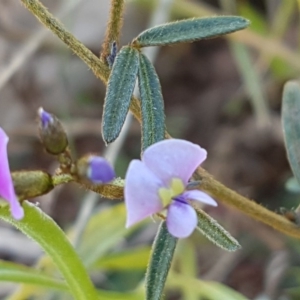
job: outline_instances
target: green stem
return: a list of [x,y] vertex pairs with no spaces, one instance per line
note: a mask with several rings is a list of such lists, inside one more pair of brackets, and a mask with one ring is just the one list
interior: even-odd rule
[[55,188],[55,186],[71,182],[75,181],[75,178],[70,174],[64,173],[60,173],[62,174],[57,174],[52,176],[52,182],[54,186]]
[[0,208],[0,218],[10,223],[20,230],[25,234],[37,242],[52,259],[64,277],[68,285],[71,292],[76,300],[93,300],[98,299],[97,293],[90,279],[86,270],[77,254],[64,233],[52,219],[41,211],[37,206],[24,200],[23,205],[25,216],[21,221],[17,221],[11,217],[8,206]]
[[[198,187],[206,191],[220,201],[236,208],[253,218],[266,224],[290,236],[300,238],[300,228],[283,217],[270,211],[258,204],[242,196],[226,187],[219,182],[213,179],[211,175],[201,168],[198,168],[195,174],[195,178],[201,179],[201,185]],[[38,0],[21,0],[26,6],[40,21],[69,46],[71,50],[81,58],[91,69],[97,77],[107,84],[108,77],[110,72],[107,66],[103,63],[95,56],[81,43],[70,33],[47,11],[45,7],[40,4]],[[138,99],[134,97],[132,99],[130,108],[134,116],[141,122],[140,108]],[[177,7],[183,1],[176,1]],[[166,138],[172,138],[170,137],[166,132]],[[195,6],[195,15],[197,6]],[[242,35],[247,31],[243,31]]]
[[102,61],[106,62],[106,58],[110,53],[111,42],[116,42],[118,45],[119,38],[123,23],[123,22],[124,0],[111,0],[111,6],[109,18],[106,33],[105,39],[102,46],[103,48],[101,55],[101,57]]

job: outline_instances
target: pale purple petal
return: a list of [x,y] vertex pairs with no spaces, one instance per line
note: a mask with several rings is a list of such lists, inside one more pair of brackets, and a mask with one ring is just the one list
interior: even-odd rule
[[87,169],[87,176],[93,183],[98,184],[105,184],[110,182],[115,178],[115,174],[114,170],[108,161],[103,158],[99,156],[90,156],[89,159],[88,164],[89,162],[89,166]]
[[7,154],[7,149],[8,137],[0,127],[0,197],[2,198],[10,204],[10,208],[12,215],[16,219],[21,219],[24,215],[23,209],[19,202],[15,193],[11,175],[10,172]]
[[168,185],[170,184],[170,180],[175,177],[181,179],[186,185],[195,170],[206,158],[207,154],[206,150],[195,144],[184,140],[174,139],[161,141],[152,145],[146,149],[143,155],[142,160],[147,166],[154,173]]
[[158,194],[159,187],[163,187],[163,182],[159,179],[148,169],[146,165],[139,160],[133,160],[130,164],[127,171],[125,178],[125,187],[124,189],[125,203],[127,211],[127,217],[126,228],[144,219],[145,218],[162,210],[163,206]]
[[171,235],[178,238],[184,238],[189,236],[193,232],[197,225],[197,215],[194,209],[188,204],[178,201],[173,201],[168,209],[167,218],[166,223],[167,221],[167,228]]
[[191,191],[186,191],[183,193],[183,197],[188,200],[195,200],[203,203],[209,205],[213,206],[217,206],[218,205],[216,201],[211,197],[207,194],[201,191],[197,190],[189,190]]

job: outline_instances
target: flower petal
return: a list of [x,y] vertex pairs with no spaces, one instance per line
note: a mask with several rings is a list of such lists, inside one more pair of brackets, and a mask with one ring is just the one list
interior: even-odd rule
[[197,145],[187,141],[178,139],[170,139],[168,140],[161,141],[152,145],[146,149],[143,155],[142,160],[153,173],[154,173],[168,185],[169,185],[172,178],[180,178],[183,182],[185,186],[195,170],[206,158],[207,154],[206,150]]
[[126,228],[140,221],[145,218],[162,210],[163,206],[158,193],[159,188],[163,187],[163,182],[154,175],[147,167],[146,165],[139,160],[133,160],[130,164],[127,171],[125,178],[125,186],[124,191],[125,199],[125,203],[127,211],[127,217]]
[[218,205],[216,201],[214,199],[204,192],[197,190],[191,190],[189,191],[185,191],[183,194],[184,198],[188,200],[195,200],[212,206],[216,206]]
[[15,193],[12,178],[10,172],[7,154],[7,149],[8,137],[4,131],[0,127],[0,196],[10,204],[10,208],[12,215],[15,219],[20,219],[24,216],[24,212],[22,207],[19,202]]
[[99,156],[90,156],[89,159],[88,163],[89,165],[87,169],[87,176],[93,183],[98,184],[105,184],[110,182],[116,177],[115,174],[114,170],[107,160]]
[[184,238],[189,236],[193,231],[196,227],[197,223],[197,216],[195,210],[188,204],[178,201],[173,201],[171,205],[169,206],[167,216],[167,221],[166,219],[168,231],[174,236],[178,238]]

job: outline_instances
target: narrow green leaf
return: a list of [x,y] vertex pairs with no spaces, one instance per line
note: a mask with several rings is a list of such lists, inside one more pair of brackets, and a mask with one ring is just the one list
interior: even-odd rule
[[165,121],[164,106],[160,83],[154,67],[147,57],[141,53],[140,56],[139,72],[138,74],[140,95],[141,101],[142,125],[142,149],[143,151],[149,146],[159,141],[164,139],[165,125]]
[[25,216],[22,220],[17,221],[11,217],[8,206],[0,207],[0,218],[13,225],[25,234],[37,242],[52,259],[64,277],[74,298],[78,300],[97,299],[97,294],[87,272],[77,254],[64,233],[52,219],[44,213],[35,205],[26,201],[22,203],[25,212]]
[[[190,239],[183,239],[179,241],[176,251],[176,268],[180,267],[180,274],[186,277],[192,277],[197,278],[198,269],[197,256],[197,249]],[[192,291],[188,285],[184,285],[181,289],[182,299],[199,300],[199,296]]]
[[220,16],[216,17],[208,17],[204,18],[188,19],[176,22],[168,23],[151,28],[139,34],[132,42],[138,47],[154,46],[172,44],[182,42],[190,42],[203,39],[212,38],[237,31],[246,28],[250,24],[248,20],[244,18],[235,16]]
[[43,274],[43,272],[36,270],[32,268],[15,263],[3,261],[0,261],[0,281],[6,281],[20,283],[33,285],[38,286],[44,288],[52,289],[62,291],[69,291],[68,286],[63,281],[50,277],[49,275]]
[[237,250],[241,248],[241,247],[237,240],[232,237],[219,223],[203,211],[198,209],[197,208],[198,224],[197,229],[207,238],[213,243],[223,249],[232,252]]
[[221,300],[248,300],[246,297],[232,289],[227,286],[220,283],[209,281],[203,281],[198,279],[194,277],[189,277],[185,275],[185,276],[172,272],[169,277],[167,285],[167,289],[173,290],[178,289],[182,290],[184,288],[189,288],[190,292],[199,297],[197,299]]
[[259,125],[263,127],[267,126],[270,122],[270,112],[264,94],[263,83],[258,72],[257,72],[255,68],[251,57],[250,52],[246,46],[242,44],[234,42],[230,42],[230,48],[233,54],[233,58],[235,59],[238,69],[240,72],[247,91],[250,97],[251,104],[257,121]]
[[296,179],[300,184],[300,85],[295,81],[290,81],[285,84],[283,92],[282,113],[282,123],[284,136],[288,159],[292,170]]
[[144,246],[137,248],[128,250],[107,255],[101,258],[95,263],[94,267],[103,269],[108,270],[143,270],[147,267],[147,263],[149,258],[150,250],[151,250],[149,246]]
[[139,51],[127,46],[122,48],[116,57],[108,82],[105,100],[103,116],[102,131],[103,138],[106,143],[111,143],[117,138],[121,130],[128,112],[133,91],[135,86],[138,69],[139,59]]
[[87,225],[83,238],[82,242],[79,246],[78,251],[81,258],[82,256],[82,260],[87,269],[93,269],[96,262],[110,251],[120,242],[120,240],[124,238],[130,234],[139,227],[135,226],[130,229],[125,229],[126,217],[126,210],[123,202],[119,204],[109,207],[97,213],[92,217]]
[[178,239],[174,237],[168,232],[165,221],[163,221],[159,229],[153,244],[152,249],[152,253],[149,264],[147,269],[146,278],[146,300],[160,300],[164,289],[165,283],[169,270]]
[[98,299],[105,300],[139,300],[143,299],[144,293],[142,289],[140,289],[138,290],[126,292],[117,292],[105,290],[98,290]]

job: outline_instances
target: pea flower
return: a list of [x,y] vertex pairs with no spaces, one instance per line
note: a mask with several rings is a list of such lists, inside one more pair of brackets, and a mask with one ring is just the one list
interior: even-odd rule
[[99,156],[93,155],[86,155],[78,160],[77,163],[77,172],[80,178],[85,179],[86,179],[94,184],[106,184],[110,182],[116,177],[115,172],[113,168],[109,162],[105,159]]
[[7,144],[9,139],[5,132],[0,127],[0,198],[2,198],[9,203],[12,216],[18,220],[22,219],[24,215],[24,212],[22,207],[18,200],[17,196],[16,196],[12,179],[10,172],[7,154]]
[[206,150],[193,143],[183,140],[173,139],[158,142],[148,147],[143,154],[142,160],[133,160],[129,165],[125,179],[125,203],[127,210],[127,217],[126,228],[142,220],[147,217],[162,211],[166,211],[166,221],[168,230],[170,234],[178,238],[184,238],[189,236],[197,226],[197,215],[194,209],[189,203],[192,201],[199,201],[217,207],[217,203],[207,194],[198,190],[186,190],[189,180],[196,169],[206,158],[207,154]]

